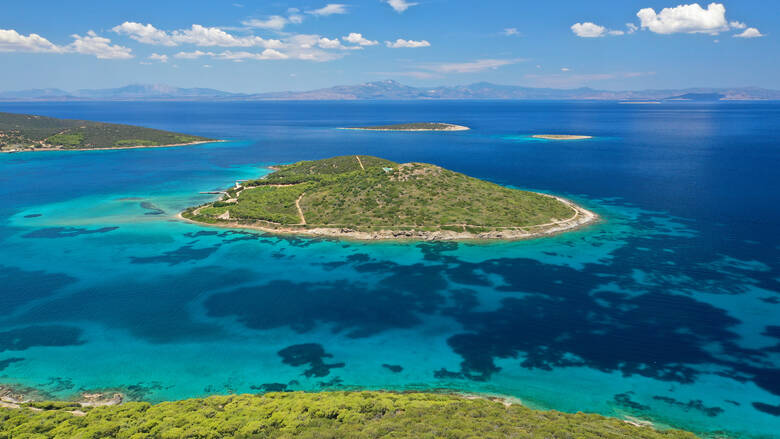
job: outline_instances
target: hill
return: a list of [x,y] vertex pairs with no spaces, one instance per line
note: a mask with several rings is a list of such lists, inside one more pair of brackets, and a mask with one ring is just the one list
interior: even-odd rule
[[660,431],[650,427],[633,425],[617,419],[589,414],[533,410],[518,404],[509,404],[478,398],[470,399],[454,395],[417,393],[363,392],[339,392],[295,393],[217,396],[156,404],[133,402],[115,406],[84,408],[75,403],[34,403],[14,409],[0,407],[0,438],[24,437],[37,438],[215,438],[374,438],[381,437],[404,438],[522,438],[683,439],[695,439],[696,435],[678,430]]
[[721,94],[724,100],[780,100],[780,91],[755,87],[737,87],[635,90],[602,90],[585,87],[569,89],[541,88],[512,85],[503,85],[481,82],[464,85],[425,87],[416,87],[403,84],[393,80],[383,80],[350,85],[341,85],[313,90],[254,93],[237,93],[205,88],[185,88],[156,84],[136,84],[118,88],[79,90],[69,92],[57,89],[42,89],[0,92],[0,101],[122,100],[141,101],[244,101],[277,100],[432,100],[440,99],[458,100],[659,100],[691,93],[698,94]]
[[397,163],[372,156],[343,156],[315,161],[305,161],[279,167],[264,178],[240,183],[226,192],[219,201],[188,209],[181,213],[182,218],[204,223],[234,227],[246,227],[278,232],[349,237],[359,239],[522,239],[564,231],[595,221],[596,215],[568,201],[557,197],[508,188],[425,163]]
[[0,113],[0,151],[8,152],[61,149],[66,150],[84,150],[89,149],[169,146],[207,142],[214,139],[134,126],[77,120],[63,119],[32,115],[9,113]]

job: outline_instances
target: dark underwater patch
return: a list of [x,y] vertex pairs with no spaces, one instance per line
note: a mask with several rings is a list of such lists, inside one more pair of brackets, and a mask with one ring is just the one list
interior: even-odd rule
[[780,416],[780,405],[772,405],[760,402],[753,402],[752,405],[754,408],[762,412],[775,416]]
[[631,397],[634,393],[633,391],[617,394],[613,396],[613,400],[620,406],[633,410],[638,411],[646,411],[651,408],[647,405],[641,404],[635,401],[633,401]]
[[250,389],[258,391],[262,393],[271,392],[287,392],[288,384],[278,383],[265,383],[260,385],[250,385]]
[[165,274],[138,279],[127,279],[123,282],[110,281],[105,285],[79,290],[67,297],[59,298],[33,308],[17,318],[22,322],[58,322],[64,315],[71,319],[102,323],[108,327],[124,329],[137,336],[154,343],[214,339],[224,335],[220,326],[192,320],[188,306],[190,302],[206,293],[233,283],[241,283],[253,278],[253,273],[246,270],[207,266],[179,273]]
[[164,215],[165,211],[157,207],[157,206],[150,202],[146,201],[140,203],[140,207],[148,211],[143,214],[148,215]]
[[24,218],[32,218],[41,217],[42,215],[43,214],[34,213],[36,214],[32,214],[24,215]]
[[17,268],[0,265],[0,284],[3,290],[0,296],[0,315],[6,315],[11,313],[19,307],[35,300],[51,296],[60,289],[76,282],[76,278],[61,273],[48,273],[44,271],[28,271]]
[[706,407],[701,400],[691,400],[686,403],[681,401],[679,401],[674,398],[657,395],[652,399],[659,401],[678,407],[687,412],[691,410],[699,411],[709,417],[714,417],[724,412],[723,408],[717,407]]
[[309,368],[304,371],[303,375],[307,377],[323,377],[329,375],[331,368],[341,368],[345,366],[344,362],[327,364],[324,361],[325,358],[333,358],[332,354],[326,353],[322,345],[315,343],[307,343],[305,344],[292,345],[277,352],[282,359],[282,363],[297,367],[308,364]]
[[14,363],[24,361],[24,358],[16,357],[13,357],[1,360],[0,361],[0,371],[2,371],[6,369],[9,365]]
[[385,364],[383,364],[382,367],[394,373],[399,373],[403,371],[403,367],[399,365]]
[[49,228],[44,228],[35,230],[22,235],[22,237],[27,238],[47,239],[66,238],[83,235],[107,233],[120,228],[118,227],[106,227],[95,229],[91,229],[72,227],[53,227]]
[[178,265],[186,262],[197,261],[205,259],[218,250],[218,246],[207,247],[203,248],[195,248],[190,245],[186,245],[174,250],[165,252],[158,256],[138,257],[130,257],[131,263],[136,264],[163,263],[172,266]]
[[6,331],[0,331],[0,352],[9,351],[23,351],[32,347],[55,347],[80,345],[85,342],[81,339],[82,334],[82,330],[78,327],[59,325],[36,325],[13,329]]

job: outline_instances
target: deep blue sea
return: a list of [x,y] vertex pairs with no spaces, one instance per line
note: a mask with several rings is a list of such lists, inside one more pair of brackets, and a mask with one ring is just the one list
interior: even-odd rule
[[[272,102],[264,103],[0,103],[0,110],[140,125],[230,140],[191,147],[103,151],[0,154],[0,382],[35,388],[63,399],[85,390],[118,388],[135,398],[156,401],[229,393],[333,389],[446,389],[513,396],[531,407],[593,412],[735,437],[779,437],[780,409],[780,103],[624,105],[613,103],[515,102]],[[370,154],[398,161],[425,161],[501,184],[567,196],[604,216],[604,223],[550,238],[508,243],[367,243],[287,237],[198,226],[175,220],[176,212],[215,196],[198,194],[268,173],[268,165],[349,154]],[[337,127],[437,120],[471,126],[472,131],[445,133],[359,132]],[[529,139],[535,133],[588,134],[594,139],[562,142]]]

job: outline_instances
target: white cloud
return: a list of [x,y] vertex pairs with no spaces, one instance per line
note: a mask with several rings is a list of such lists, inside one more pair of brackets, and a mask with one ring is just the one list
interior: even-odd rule
[[502,33],[507,36],[516,36],[520,35],[519,30],[518,32],[517,28],[505,28]]
[[338,49],[343,47],[343,46],[339,40],[334,38],[335,39],[329,39],[325,37],[321,37],[318,42],[318,46],[327,49]]
[[130,48],[117,45],[111,45],[111,40],[97,35],[94,31],[90,30],[85,37],[77,34],[73,34],[74,41],[68,47],[68,51],[72,51],[77,53],[93,55],[100,59],[126,59],[133,58]]
[[127,35],[131,38],[142,43],[155,45],[174,46],[177,45],[166,32],[158,29],[150,24],[143,24],[135,22],[125,22],[120,25],[116,26],[111,29],[115,33]]
[[346,36],[342,37],[343,40],[353,44],[357,44],[361,46],[371,46],[379,44],[377,41],[369,40],[363,37],[362,34],[353,32]]
[[38,52],[61,53],[63,49],[37,34],[32,33],[25,36],[12,29],[0,29],[0,52]]
[[74,34],[70,36],[75,40],[66,46],[60,46],[53,43],[37,34],[23,35],[13,30],[0,29],[0,52],[27,52],[50,53],[76,53],[93,55],[100,59],[128,59],[134,57],[130,48],[112,44],[110,39],[98,36],[92,29],[84,36]]
[[658,34],[691,33],[703,33],[715,35],[730,28],[725,16],[726,10],[724,4],[710,3],[705,10],[697,3],[685,5],[681,5],[671,8],[664,8],[657,14],[653,8],[645,8],[638,11],[637,16],[640,20],[642,28]]
[[747,28],[747,25],[745,23],[737,21],[732,21],[731,23],[730,21],[730,26],[735,29],[743,29]]
[[566,67],[559,69],[563,72],[567,72],[570,71],[570,68],[567,68]]
[[242,60],[246,59],[263,60],[275,60],[288,59],[290,56],[273,49],[265,49],[263,52],[259,53],[244,51],[237,52],[225,51],[214,55],[214,58],[226,60]]
[[320,16],[327,16],[337,14],[347,14],[347,9],[346,5],[342,4],[328,4],[321,8],[313,10],[307,11],[305,13]]
[[413,2],[409,2],[405,0],[383,0],[391,6],[397,13],[402,13],[411,7],[420,4]]
[[638,30],[638,26],[633,23],[626,23],[627,31],[628,34],[631,34],[637,31]]
[[172,56],[176,58],[185,59],[196,59],[205,56],[209,55],[213,56],[214,54],[211,52],[205,52],[198,50],[190,52],[179,52]]
[[406,40],[399,38],[395,42],[387,41],[385,43],[387,47],[392,48],[411,48],[430,47],[430,43],[426,40],[417,41],[411,40]]
[[740,38],[754,38],[763,37],[764,35],[756,28],[751,27],[746,29],[741,33],[733,35],[735,36],[733,37]]
[[147,58],[149,59],[158,61],[162,63],[167,63],[169,58],[168,55],[162,54],[153,53]]
[[253,47],[276,48],[281,47],[281,41],[273,39],[265,39],[255,36],[237,37],[217,27],[207,27],[197,24],[193,24],[190,29],[185,29],[168,32],[157,29],[151,24],[145,25],[133,22],[126,22],[111,29],[117,33],[126,35],[135,40],[146,44],[170,46],[175,46],[181,44],[191,44],[203,47],[217,46],[224,47]]
[[571,27],[572,32],[576,35],[583,38],[593,38],[602,37],[606,35],[608,31],[607,28],[604,27],[591,22],[586,22],[582,23],[576,23],[573,25]]
[[522,59],[483,59],[478,61],[459,63],[448,63],[424,66],[425,69],[444,73],[474,73],[492,69],[496,69],[500,67],[517,63],[523,61]]
[[242,24],[251,27],[268,29],[279,30],[283,29],[287,25],[289,20],[283,16],[275,15],[269,17],[265,20],[255,19],[251,19],[243,21],[242,20]]

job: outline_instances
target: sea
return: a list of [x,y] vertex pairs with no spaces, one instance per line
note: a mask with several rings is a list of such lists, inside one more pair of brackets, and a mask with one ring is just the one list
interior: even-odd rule
[[[638,106],[613,102],[363,101],[358,102],[110,102],[0,103],[0,111],[131,124],[211,137],[227,141],[183,147],[71,152],[65,151],[0,154],[0,383],[51,398],[72,398],[84,391],[119,390],[132,399],[156,402],[231,393],[374,389],[479,393],[513,398],[533,408],[595,413],[694,431],[708,437],[780,438],[780,102],[668,103]],[[354,154],[374,155],[399,162],[427,162],[506,186],[565,196],[600,214],[602,222],[566,234],[516,242],[366,242],[274,235],[248,230],[231,230],[186,223],[175,218],[180,210],[216,199],[207,193],[232,186],[236,180],[265,176],[270,165]],[[472,127],[464,132],[370,132],[337,129],[341,127],[423,121],[446,122]],[[532,139],[532,134],[582,134],[593,139],[560,141]]]

